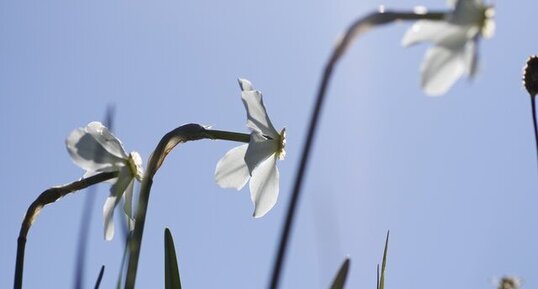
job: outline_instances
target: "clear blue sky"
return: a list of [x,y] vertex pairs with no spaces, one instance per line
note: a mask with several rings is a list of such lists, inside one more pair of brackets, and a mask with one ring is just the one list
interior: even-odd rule
[[[201,141],[174,150],[156,176],[151,197],[138,276],[138,288],[163,288],[163,230],[169,226],[175,238],[184,288],[264,288],[268,282],[292,182],[321,71],[336,38],[351,21],[383,4],[390,8],[409,8],[419,4],[432,8],[445,8],[445,1],[305,1],[102,1],[80,2],[55,0],[47,1],[0,1],[0,128],[2,132],[0,172],[3,199],[0,203],[0,288],[12,287],[17,235],[24,211],[40,192],[51,186],[71,182],[84,173],[70,161],[63,141],[73,129],[102,118],[108,103],[116,106],[115,131],[128,151],[138,150],[145,161],[163,134],[184,123],[195,122],[221,129],[248,132],[237,77],[247,78],[264,93],[265,103],[275,127],[288,129],[287,158],[279,163],[281,178],[280,198],[275,208],[262,219],[253,219],[248,189],[238,192],[219,188],[212,179],[216,163],[236,143]],[[427,45],[403,49],[399,43],[409,23],[396,24],[373,31],[353,45],[336,70],[308,174],[281,288],[327,288],[345,255],[353,258],[348,288],[375,288],[375,267],[380,262],[386,230],[391,230],[386,286],[390,288],[492,288],[492,280],[507,273],[522,277],[524,288],[538,288],[538,233],[538,176],[528,95],[521,86],[521,71],[527,56],[538,52],[535,29],[537,1],[496,1],[496,36],[480,43],[481,71],[473,81],[461,80],[444,97],[428,97],[420,91],[418,69]],[[80,192],[45,208],[28,235],[24,284],[26,288],[72,288],[77,234],[86,193]],[[91,288],[101,265],[107,265],[102,288],[112,288],[117,276],[123,246],[118,233],[112,242],[103,241],[102,205],[108,193],[108,185],[99,189],[92,219],[86,288]]]

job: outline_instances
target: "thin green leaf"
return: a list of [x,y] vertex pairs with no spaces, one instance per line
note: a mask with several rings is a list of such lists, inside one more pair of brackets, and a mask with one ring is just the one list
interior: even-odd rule
[[389,237],[390,231],[387,232],[387,233],[385,245],[382,262],[381,270],[381,274],[379,280],[379,284],[378,289],[384,289],[384,277],[386,265],[386,260],[388,248]]
[[101,283],[104,272],[105,266],[103,265],[100,270],[98,277],[95,284],[94,289],[99,289],[100,283]]
[[122,287],[122,283],[123,277],[125,273],[125,265],[127,261],[128,251],[128,246],[130,238],[130,233],[126,239],[126,241],[125,246],[122,258],[118,277],[116,287],[116,289],[121,289]]
[[182,289],[181,285],[180,278],[175,249],[173,238],[169,229],[167,227],[165,230],[165,242],[164,246],[165,252],[165,289]]
[[332,284],[331,289],[343,289],[346,281],[349,268],[350,264],[350,259],[348,258],[347,257],[341,266]]

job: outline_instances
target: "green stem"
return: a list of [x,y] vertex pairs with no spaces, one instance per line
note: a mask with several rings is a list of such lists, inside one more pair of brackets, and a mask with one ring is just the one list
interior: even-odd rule
[[248,143],[250,140],[250,134],[231,132],[226,131],[212,130],[206,129],[205,132],[208,136],[211,139],[215,139],[233,141]]
[[186,124],[175,129],[166,134],[161,140],[150,157],[147,166],[140,188],[139,199],[136,216],[135,228],[133,232],[133,237],[129,245],[129,257],[127,273],[125,285],[125,289],[133,289],[135,285],[138,264],[145,222],[153,178],[159,168],[162,164],[165,158],[176,145],[190,141],[205,139],[235,141],[248,143],[251,135],[240,133],[205,129],[203,126],[196,124]]
[[377,11],[357,20],[351,24],[342,38],[337,43],[325,67],[319,88],[314,108],[310,118],[309,127],[303,149],[298,171],[297,171],[285,222],[282,232],[279,246],[273,269],[270,288],[274,289],[278,288],[282,267],[288,244],[294,218],[300,194],[305,173],[318,124],[330,79],[337,63],[355,38],[377,26],[403,20],[420,20],[424,19],[433,20],[444,20],[446,13],[437,12],[429,13],[403,12]]
[[24,263],[25,247],[29,230],[44,206],[54,202],[70,193],[80,190],[92,185],[117,177],[118,172],[104,172],[63,186],[53,187],[43,192],[39,196],[29,207],[21,225],[21,227],[17,243],[16,267],[14,281],[14,288],[18,289],[22,288],[23,272]]

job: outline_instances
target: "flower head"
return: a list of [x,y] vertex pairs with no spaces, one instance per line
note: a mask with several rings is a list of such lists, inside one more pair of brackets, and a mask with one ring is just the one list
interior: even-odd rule
[[530,57],[529,58],[524,68],[523,79],[523,84],[526,89],[531,96],[534,97],[538,94],[538,56],[534,55]]
[[251,192],[251,199],[255,206],[254,217],[262,217],[275,205],[279,191],[279,174],[276,164],[277,159],[283,159],[285,155],[285,128],[279,133],[273,126],[268,116],[263,103],[261,92],[254,89],[251,83],[244,79],[238,79],[242,92],[241,97],[247,111],[247,126],[251,131],[250,142],[232,149],[216,164],[215,178],[218,185],[224,188],[234,188],[240,191],[250,179],[249,187]]
[[416,22],[406,33],[402,41],[403,46],[408,46],[422,42],[432,42],[434,46],[426,54],[421,67],[422,78],[421,83],[425,92],[430,95],[442,95],[464,74],[474,77],[477,67],[477,47],[480,37],[488,38],[492,36],[494,31],[493,8],[484,4],[481,0],[447,0],[454,10],[447,14],[444,21],[421,20]]
[[110,180],[113,183],[110,189],[110,195],[107,199],[103,208],[105,227],[104,233],[106,240],[112,240],[114,233],[113,212],[123,196],[125,197],[125,204],[124,209],[130,221],[129,224],[131,230],[134,226],[134,221],[132,213],[132,202],[134,179],[141,180],[143,173],[141,156],[136,152],[126,153],[120,140],[113,135],[104,125],[99,122],[91,122],[86,127],[76,129],[70,134],[66,140],[67,149],[75,164],[87,171],[83,177],[87,177],[104,172],[118,172],[118,177]]

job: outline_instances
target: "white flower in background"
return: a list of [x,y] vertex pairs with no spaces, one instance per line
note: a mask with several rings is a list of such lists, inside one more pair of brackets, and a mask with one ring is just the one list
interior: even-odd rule
[[110,195],[107,199],[103,208],[105,228],[104,232],[106,240],[112,240],[114,233],[114,229],[113,216],[114,210],[120,201],[122,196],[126,197],[124,209],[129,219],[129,226],[132,231],[134,224],[134,220],[132,214],[132,203],[134,179],[141,181],[143,173],[141,165],[142,161],[140,155],[136,152],[126,153],[120,140],[113,135],[104,125],[99,122],[91,122],[86,127],[77,129],[72,132],[66,140],[67,149],[71,157],[75,163],[86,171],[84,178],[103,172],[118,172],[118,177],[109,181],[113,183],[110,189]]
[[244,79],[238,79],[242,92],[241,97],[247,111],[247,125],[251,132],[249,144],[245,144],[232,149],[216,164],[215,178],[218,185],[224,188],[233,188],[239,190],[243,188],[250,178],[249,186],[251,194],[251,199],[255,206],[253,216],[257,218],[263,216],[275,205],[279,191],[279,172],[276,166],[277,159],[283,159],[285,155],[285,128],[279,133],[273,126],[269,119],[263,103],[261,92],[254,89],[249,81]]
[[454,84],[456,80],[464,74],[473,77],[476,72],[477,64],[477,48],[480,37],[488,38],[492,36],[494,31],[494,23],[492,18],[494,13],[493,8],[484,4],[481,0],[448,0],[449,5],[453,7],[453,11],[447,14],[445,20],[440,21],[426,20],[419,20],[407,31],[402,41],[402,45],[407,46],[422,42],[431,42],[435,46],[428,50],[421,66],[422,79],[421,81],[423,89],[427,94],[436,96],[443,94]]

